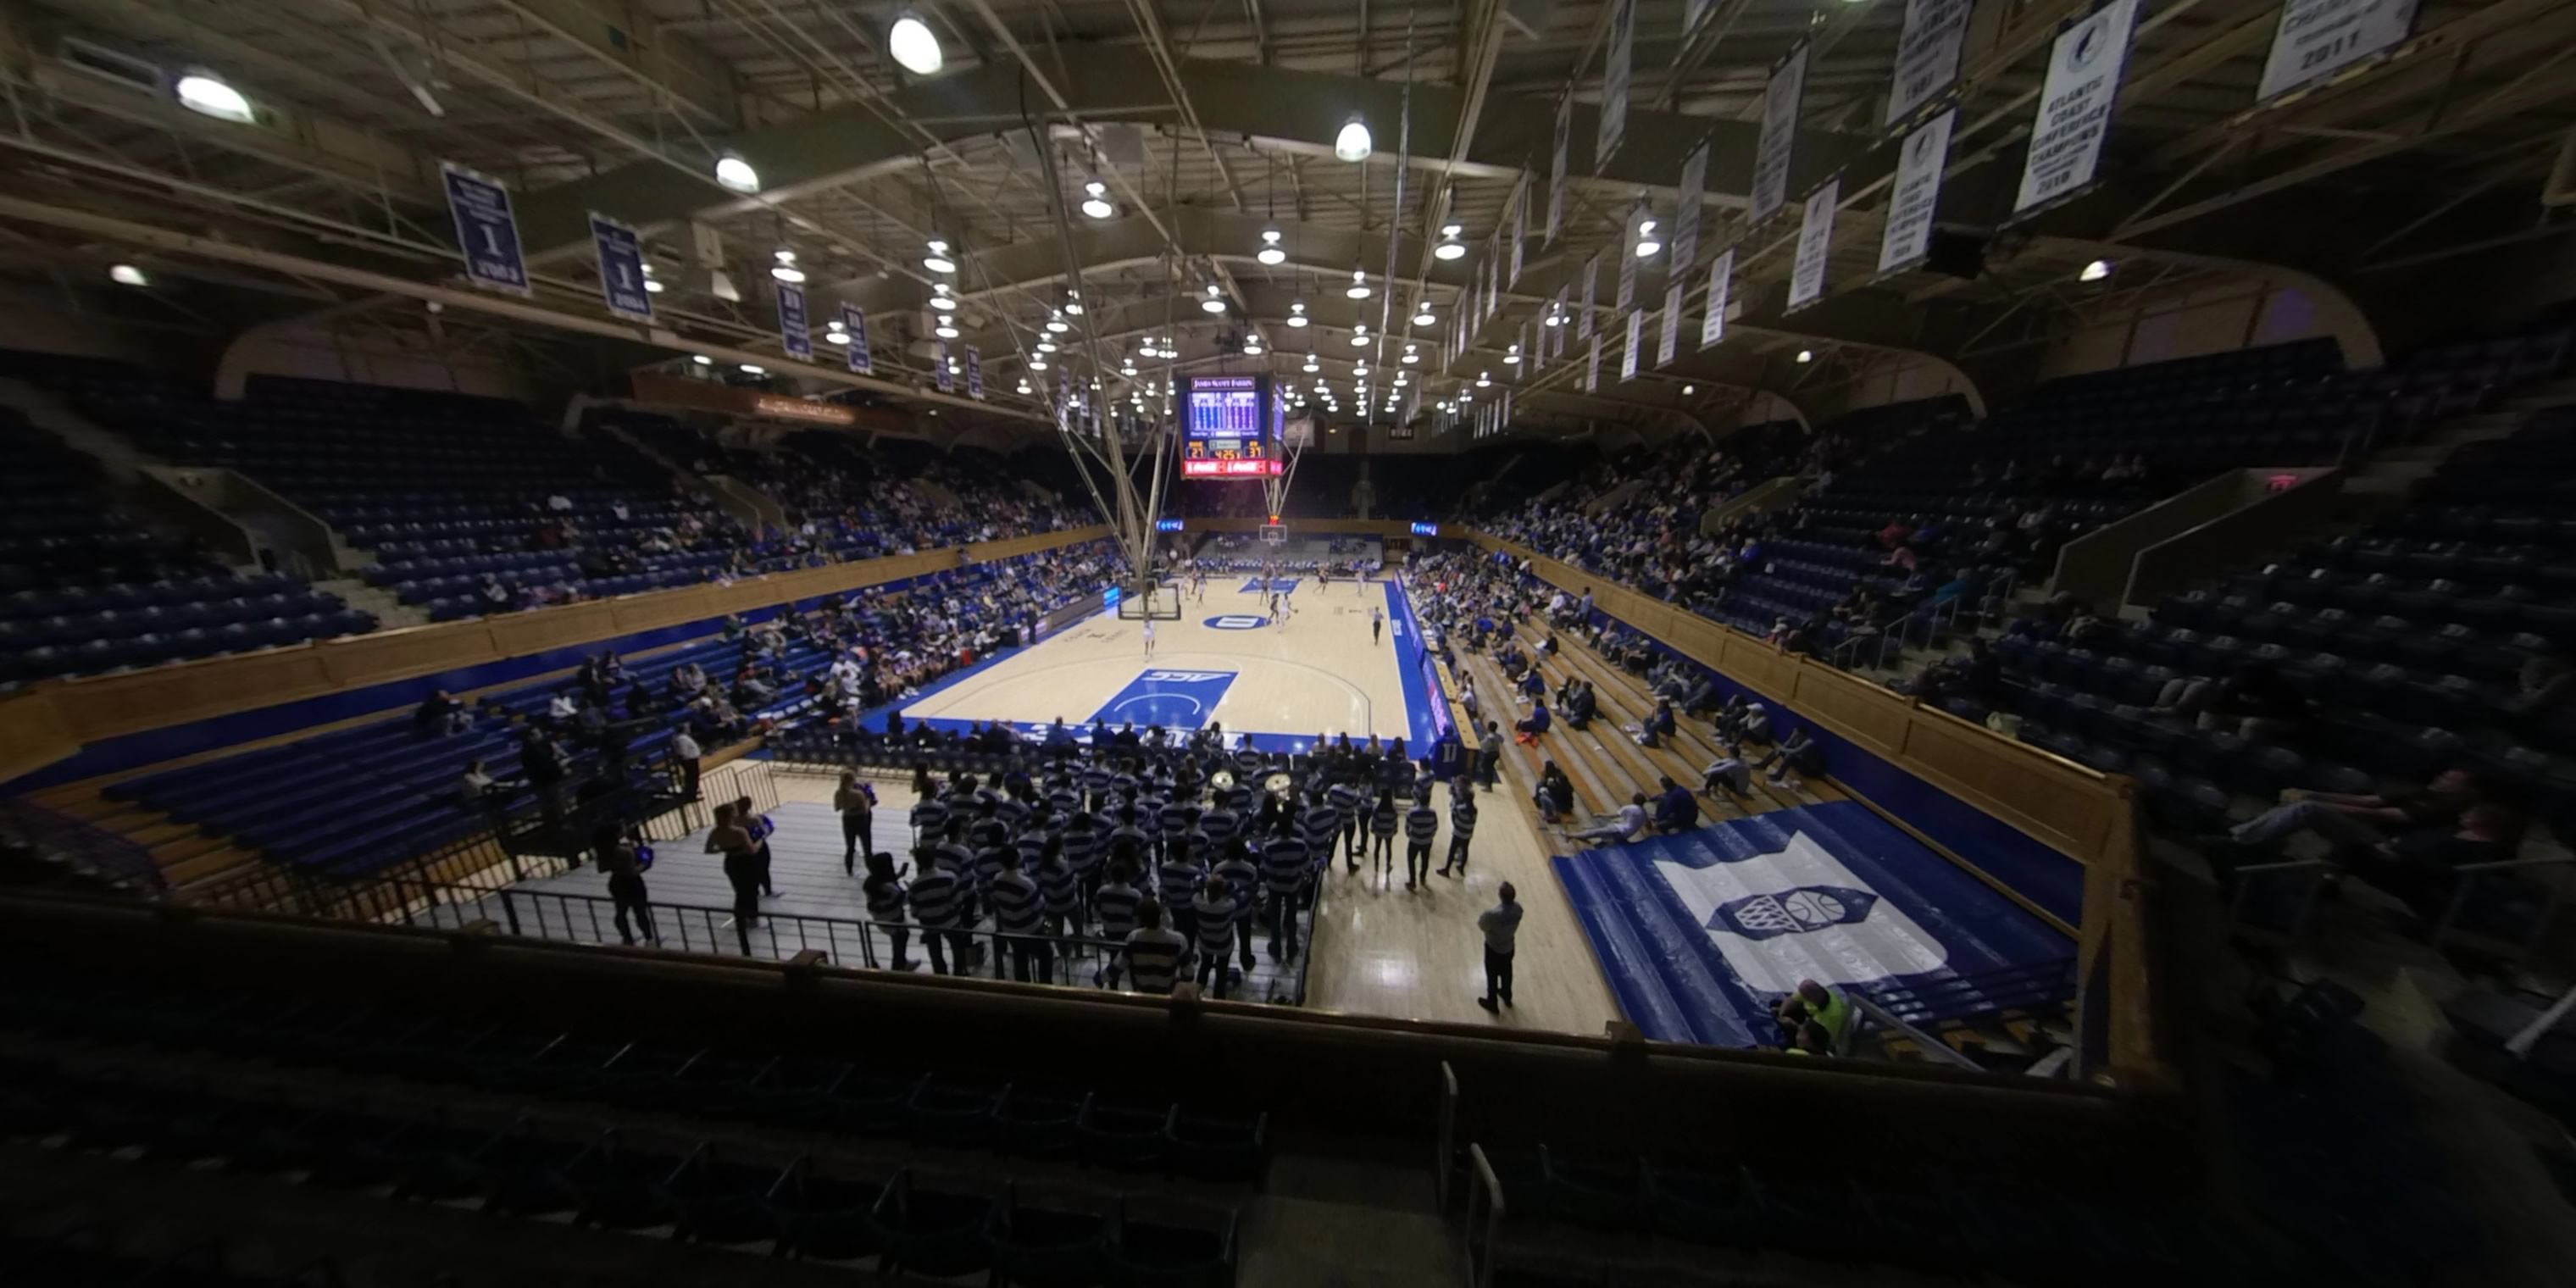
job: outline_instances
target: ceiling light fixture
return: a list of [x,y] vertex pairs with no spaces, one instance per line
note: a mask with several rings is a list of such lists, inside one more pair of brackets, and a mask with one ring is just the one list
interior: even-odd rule
[[957,266],[950,254],[950,243],[939,239],[932,239],[927,242],[928,253],[922,261],[925,268],[936,273],[953,274],[957,271]]
[[1306,314],[1306,304],[1301,300],[1291,303],[1291,313],[1285,324],[1292,328],[1303,328],[1310,324]]
[[713,360],[709,355],[701,354],[692,354],[690,361],[696,366],[709,366],[713,365]]
[[1659,253],[1662,248],[1662,242],[1657,235],[1657,221],[1651,218],[1645,218],[1639,224],[1638,239],[1634,248],[1635,255],[1639,258],[1650,258]]
[[1346,296],[1351,299],[1358,300],[1369,298],[1372,290],[1366,283],[1364,270],[1355,268],[1352,278],[1352,285],[1346,289]]
[[2104,280],[2112,274],[2114,266],[2111,261],[2098,259],[2088,263],[2079,273],[2078,278],[2079,282],[2089,283]]
[[1106,196],[1106,184],[1094,178],[1085,184],[1086,197],[1080,204],[1081,211],[1090,218],[1104,220],[1112,217],[1115,213],[1115,206]]
[[204,115],[236,123],[252,123],[256,114],[246,97],[226,82],[208,73],[198,72],[181,76],[174,88],[177,99],[184,107]]
[[1320,371],[1320,365],[1316,358],[1310,354],[1302,367],[1303,371],[1310,374]]
[[644,282],[644,289],[649,293],[661,293],[666,289],[664,284],[659,279],[648,276]]
[[1051,340],[1041,338],[1036,345],[1036,350],[1041,353],[1054,353],[1059,351],[1059,347]]
[[1433,252],[1436,259],[1444,261],[1453,261],[1464,257],[1468,250],[1462,239],[1463,224],[1449,223],[1443,226],[1440,240],[1435,246]]
[[933,283],[933,294],[928,303],[932,309],[943,312],[954,311],[958,306],[958,302],[947,293],[948,289],[945,283]]
[[919,15],[909,9],[898,14],[888,32],[888,50],[899,64],[916,75],[927,76],[940,72],[944,60],[938,39]]
[[1048,369],[1048,363],[1042,358],[1032,358],[1028,364],[1029,369],[1035,371],[1042,371]]
[[1490,383],[1490,377],[1488,372],[1480,371],[1479,375],[1476,382],[1476,387],[1480,388],[1489,387]]
[[1373,138],[1362,114],[1354,112],[1338,132],[1334,144],[1334,154],[1340,160],[1350,163],[1365,161],[1373,152]]
[[1045,324],[1045,329],[1052,333],[1062,334],[1070,331],[1070,326],[1060,314],[1050,318]]
[[958,329],[951,320],[943,316],[934,327],[934,334],[940,339],[954,339],[959,337],[960,333]]
[[1506,365],[1519,365],[1521,361],[1520,345],[1516,342],[1510,345],[1503,359]]
[[1413,365],[1418,363],[1420,358],[1416,345],[1408,343],[1401,358],[1402,364]]
[[1684,397],[1693,396],[1696,392],[1696,388],[1695,384],[1685,384],[1684,388],[1682,391]]
[[1206,297],[1199,304],[1203,311],[1213,314],[1223,314],[1226,310],[1226,304],[1218,285],[1211,283],[1206,287]]
[[1812,362],[1814,355],[1811,349],[1800,349],[1794,359],[1797,363],[1804,364]]
[[713,172],[720,186],[739,193],[755,193],[760,190],[761,184],[757,171],[745,160],[739,156],[728,153],[718,158]]
[[1242,352],[1247,356],[1260,356],[1264,350],[1257,337],[1246,337],[1242,347]]
[[1080,316],[1084,311],[1077,291],[1068,290],[1066,302],[1062,311],[1066,314],[1072,316]]
[[806,272],[790,263],[782,262],[771,267],[770,274],[774,279],[783,283],[800,284],[807,280]]
[[150,284],[148,276],[143,270],[131,264],[119,263],[110,267],[108,275],[117,284],[132,287],[144,287]]
[[1256,253],[1256,260],[1265,266],[1275,266],[1285,262],[1288,253],[1279,245],[1282,235],[1276,227],[1264,228],[1261,234],[1263,245]]
[[743,374],[757,375],[766,374],[766,369],[760,365],[752,363],[741,363],[738,368]]
[[1417,326],[1428,327],[1436,325],[1436,319],[1431,307],[1426,299],[1418,304],[1412,323]]

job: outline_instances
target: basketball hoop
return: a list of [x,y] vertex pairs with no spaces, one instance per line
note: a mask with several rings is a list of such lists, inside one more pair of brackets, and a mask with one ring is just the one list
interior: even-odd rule
[[1284,546],[1288,536],[1286,527],[1274,519],[1260,529],[1259,538],[1262,544],[1274,547]]

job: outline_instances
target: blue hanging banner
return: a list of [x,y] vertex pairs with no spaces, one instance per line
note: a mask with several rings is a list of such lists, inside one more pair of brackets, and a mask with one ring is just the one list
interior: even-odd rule
[[943,393],[953,392],[954,381],[951,369],[950,346],[946,340],[935,341],[934,360],[934,372],[936,388]]
[[859,374],[872,374],[873,367],[865,311],[845,303],[841,310],[844,328],[850,338],[847,347],[847,366],[849,371]]
[[450,163],[442,162],[443,179],[469,283],[522,295],[531,294],[530,280],[508,190],[499,182]]
[[653,310],[645,273],[644,256],[638,231],[631,226],[592,211],[588,219],[597,254],[603,301],[613,315],[640,322],[653,322]]
[[788,356],[811,362],[813,355],[806,295],[801,286],[779,281],[776,285],[778,318],[783,347]]
[[965,347],[965,361],[968,391],[971,398],[982,401],[985,397],[985,388],[980,362],[980,351],[978,347],[970,344]]

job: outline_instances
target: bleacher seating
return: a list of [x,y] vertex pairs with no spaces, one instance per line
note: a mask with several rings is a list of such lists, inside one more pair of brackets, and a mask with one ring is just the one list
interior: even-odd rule
[[11,463],[0,479],[0,686],[66,675],[90,675],[371,631],[376,620],[293,578],[275,574],[238,575],[186,539],[168,535],[118,511],[98,463],[12,410],[0,411],[0,450]]

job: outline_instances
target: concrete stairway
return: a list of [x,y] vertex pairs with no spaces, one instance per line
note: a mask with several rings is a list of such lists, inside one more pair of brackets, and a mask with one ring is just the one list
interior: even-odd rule
[[53,392],[17,379],[0,379],[0,404],[17,409],[26,415],[30,423],[59,437],[70,447],[98,459],[118,485],[133,485],[146,465],[159,464],[121,437],[110,432],[78,413]]

